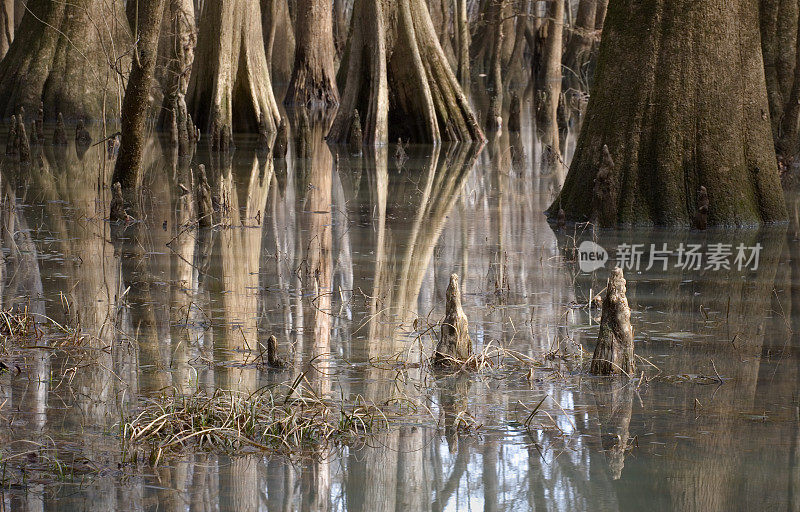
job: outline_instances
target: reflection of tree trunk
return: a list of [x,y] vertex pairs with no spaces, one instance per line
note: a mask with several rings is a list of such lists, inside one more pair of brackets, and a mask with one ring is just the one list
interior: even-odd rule
[[440,512],[444,510],[450,499],[459,487],[462,478],[468,466],[471,446],[469,438],[465,437],[462,441],[457,444],[457,452],[455,461],[451,472],[441,489],[437,489],[436,497],[431,506],[431,512]]
[[310,378],[317,394],[326,395],[330,390],[330,379],[324,375],[327,373],[323,360],[329,357],[331,350],[330,343],[333,263],[332,258],[332,186],[333,160],[330,150],[324,140],[323,125],[315,121],[306,133],[300,133],[302,145],[308,148],[308,157],[298,161],[298,175],[303,173],[308,181],[302,209],[306,213],[302,214],[303,232],[302,245],[306,250],[303,271],[304,289],[311,293],[311,316],[313,320],[313,331],[305,334],[313,334],[313,338],[306,345],[309,358],[322,357],[313,364],[321,370],[310,373]]
[[[214,320],[215,342],[215,353],[224,360],[244,362],[245,358],[250,357],[250,351],[257,351],[258,280],[260,265],[262,224],[256,219],[262,219],[270,184],[273,177],[272,159],[261,162],[251,153],[236,159],[237,166],[250,170],[247,183],[237,188],[233,173],[233,162],[230,156],[223,155],[215,165],[219,165],[214,174],[216,182],[214,186],[220,197],[220,221],[225,228],[218,233],[216,249],[211,255],[215,260],[211,268],[222,272],[212,283],[218,286],[222,297],[220,318]],[[247,393],[255,392],[257,385],[257,371],[253,368],[227,367],[220,372],[220,388]]]

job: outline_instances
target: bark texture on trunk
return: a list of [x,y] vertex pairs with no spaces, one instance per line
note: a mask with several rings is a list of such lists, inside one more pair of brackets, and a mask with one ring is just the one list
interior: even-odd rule
[[443,52],[424,0],[401,2],[385,0],[356,0],[353,13],[352,32],[346,53],[346,62],[340,71],[340,86],[343,82],[342,103],[328,138],[337,142],[346,142],[356,108],[361,113],[363,140],[367,145],[379,145],[398,138],[424,143],[437,143],[443,141],[484,141],[484,136],[465,96]]
[[33,113],[43,101],[46,119],[54,120],[59,111],[68,119],[74,120],[82,116],[88,119],[99,119],[105,114],[109,119],[119,115],[122,92],[122,82],[119,73],[126,70],[125,60],[117,60],[130,49],[129,29],[123,11],[123,3],[119,1],[110,2],[103,0],[76,0],[68,2],[59,2],[48,0],[29,0],[25,14],[5,57],[0,63],[0,116],[8,117],[21,105]]
[[456,13],[455,14],[456,24],[457,54],[457,61],[458,65],[457,70],[457,74],[459,82],[465,94],[469,96],[470,84],[470,44],[471,40],[469,26],[467,0],[455,0]]
[[263,132],[274,133],[280,121],[280,115],[273,93],[269,70],[263,44],[261,8],[258,2],[247,0],[221,0],[205,3],[200,25],[196,55],[187,95],[189,110],[196,125],[209,134],[216,149],[228,146],[228,138],[233,131],[254,133]]
[[633,329],[630,322],[630,311],[626,295],[626,282],[621,268],[617,267],[611,271],[603,301],[601,321],[597,344],[593,356],[591,364],[591,372],[600,375],[624,374],[629,375],[635,370],[633,336]]
[[145,122],[149,112],[149,101],[158,51],[158,43],[164,9],[165,0],[140,0],[128,4],[128,18],[134,20],[136,46],[131,71],[126,89],[122,107],[121,130],[121,142],[112,180],[112,183],[121,183],[124,195],[129,195],[138,188],[141,182],[143,149],[145,142]]
[[549,147],[552,155],[560,151],[560,140],[557,121],[559,101],[561,96],[562,72],[563,23],[565,8],[565,0],[554,0],[549,4],[546,31],[546,37],[543,50],[540,86],[543,93],[543,100],[537,111],[537,125],[544,144]]
[[324,109],[337,106],[339,102],[339,94],[337,89],[334,63],[333,14],[329,0],[298,0],[297,31],[298,37],[296,45],[294,67],[284,103],[291,106],[295,104]]
[[289,14],[288,3],[284,0],[261,0],[262,12],[262,22],[265,50],[267,61],[270,68],[270,75],[275,83],[287,83],[292,73],[296,41],[293,23]]
[[691,226],[697,211],[697,190],[705,185],[709,200],[708,225],[748,225],[785,220],[786,212],[778,174],[771,130],[758,25],[758,4],[753,0],[715,0],[681,7],[665,0],[632,1],[625,0],[609,5],[591,97],[571,167],[562,190],[549,212],[554,217],[560,205],[569,220],[584,221],[591,217],[591,195],[606,144],[616,167],[607,179],[618,195],[614,200],[616,217],[606,224],[643,224]]
[[586,76],[585,67],[590,60],[592,47],[595,41],[595,28],[597,8],[597,0],[581,0],[578,7],[575,25],[569,37],[569,41],[564,58],[564,64],[566,68],[566,75],[570,83],[575,87],[590,81],[590,77]]
[[3,0],[0,4],[0,59],[2,59],[8,51],[14,37],[15,22],[14,9],[15,0]]
[[780,128],[782,119],[786,110],[792,106],[789,102],[795,71],[798,28],[798,15],[800,11],[799,3],[795,0],[760,0],[759,5],[761,37],[761,43],[773,133],[776,140],[780,138],[781,132]]
[[176,129],[178,146],[182,149],[188,141],[194,138],[194,127],[189,117],[185,98],[191,73],[197,36],[193,4],[191,0],[168,0],[165,4],[159,46],[159,59],[156,75],[163,93],[161,108],[158,114],[158,126],[160,130]]

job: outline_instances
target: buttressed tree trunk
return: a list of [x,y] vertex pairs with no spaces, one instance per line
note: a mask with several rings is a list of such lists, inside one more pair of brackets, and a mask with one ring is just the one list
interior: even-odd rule
[[80,117],[99,119],[104,113],[109,117],[117,117],[123,91],[120,73],[126,70],[126,63],[117,59],[130,50],[129,28],[124,15],[122,1],[90,0],[55,1],[51,0],[28,0],[27,8],[6,56],[0,63],[0,117],[8,117],[22,105],[30,112],[35,112],[43,101],[46,119],[54,120],[60,111],[68,120]]
[[273,92],[263,42],[261,8],[259,2],[248,0],[220,0],[205,3],[201,18],[196,55],[187,96],[187,102],[195,124],[211,136],[215,147],[227,145],[230,134],[234,131],[257,133],[261,132],[274,133],[280,121],[280,116]]
[[773,146],[759,34],[758,3],[754,0],[709,0],[687,5],[661,0],[620,0],[609,5],[602,37],[594,85],[572,164],[561,193],[548,212],[553,218],[561,206],[570,220],[585,221],[592,216],[594,181],[603,158],[603,145],[607,146],[614,165],[606,178],[608,189],[617,191],[612,205],[617,217],[604,224],[645,224],[691,226],[697,210],[697,190],[705,185],[709,198],[708,225],[748,225],[784,220],[786,215]]
[[297,104],[320,109],[338,106],[339,98],[334,67],[333,14],[330,0],[298,0],[297,27],[297,37],[294,67],[284,104],[291,105]]
[[163,14],[166,0],[138,0],[134,2],[129,2],[127,8],[129,17],[135,30],[134,34],[137,42],[135,49],[132,67],[128,82],[122,107],[121,132],[121,143],[112,181],[121,184],[123,193],[130,197],[140,183],[143,151],[145,140],[145,123],[149,110],[149,100],[158,52],[158,42]]
[[341,67],[339,83],[343,84],[341,105],[328,138],[336,142],[346,142],[356,109],[360,114],[364,144],[379,145],[398,138],[424,143],[437,143],[443,141],[481,141],[485,139],[471,108],[443,52],[424,0],[411,0],[400,2],[392,0],[356,0],[353,11],[351,35],[346,53],[348,64]]

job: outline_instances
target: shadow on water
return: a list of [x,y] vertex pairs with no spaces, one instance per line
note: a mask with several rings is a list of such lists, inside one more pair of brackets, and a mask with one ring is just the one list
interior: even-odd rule
[[[156,139],[148,143],[144,191],[125,224],[108,223],[110,161],[98,146],[79,157],[74,147],[35,147],[31,164],[2,164],[2,306],[35,314],[43,334],[17,342],[4,335],[0,351],[0,468],[0,509],[166,510],[497,510],[554,509],[638,510],[645,508],[723,510],[797,504],[799,438],[797,320],[800,316],[797,216],[789,227],[735,232],[672,232],[657,230],[553,231],[542,214],[557,192],[566,170],[532,127],[493,135],[485,146],[388,146],[356,156],[324,142],[325,125],[308,118],[292,136],[287,157],[275,159],[244,139],[230,155],[210,154],[202,144],[183,159]],[[195,445],[154,462],[151,447],[124,447],[122,426],[165,393],[213,395],[216,389],[246,394],[294,382],[297,397],[389,405],[405,410],[402,421],[351,442],[286,453],[208,450]],[[597,313],[587,305],[603,287],[608,268],[581,273],[574,250],[584,240],[595,240],[615,261],[623,244],[643,244],[640,269],[626,269],[640,372],[630,381],[587,376],[577,358],[594,347]],[[464,305],[477,351],[499,347],[517,354],[476,373],[436,376],[424,365],[436,342],[450,273],[461,275]],[[757,265],[718,267],[676,265],[680,245],[761,247]],[[205,165],[214,210],[212,228],[196,228],[199,164]],[[258,362],[272,334],[290,368],[273,370]],[[666,266],[658,258],[650,267],[651,245],[671,250]],[[523,111],[534,111],[535,98],[530,90],[522,96]],[[559,142],[567,154],[574,142],[563,132]],[[798,193],[786,193],[796,214]]]

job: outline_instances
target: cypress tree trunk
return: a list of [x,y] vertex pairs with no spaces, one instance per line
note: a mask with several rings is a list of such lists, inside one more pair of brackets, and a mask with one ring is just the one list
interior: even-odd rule
[[341,70],[344,84],[341,105],[328,138],[339,143],[348,139],[355,109],[359,111],[363,126],[363,143],[371,145],[384,144],[397,138],[425,143],[437,143],[443,141],[483,141],[484,137],[470,106],[443,52],[424,0],[397,2],[387,0],[356,0],[353,11],[352,30],[347,52],[347,66]]
[[121,131],[122,135],[118,158],[116,162],[112,183],[120,183],[125,194],[129,197],[140,186],[143,149],[145,138],[145,123],[149,110],[149,100],[158,52],[158,43],[162,19],[166,0],[137,0],[127,5],[128,16],[136,30],[134,34],[137,43],[122,107]]
[[598,30],[602,30],[603,28],[608,6],[608,0],[597,0],[595,27]]
[[456,23],[457,29],[456,31],[458,43],[458,63],[457,74],[459,82],[465,94],[469,96],[470,82],[470,32],[469,28],[467,0],[455,0],[456,4]]
[[795,64],[791,90],[780,121],[779,135],[776,143],[776,147],[781,156],[791,159],[794,159],[800,152],[800,37],[796,37],[795,58],[796,60]]
[[582,83],[588,83],[590,77],[585,75],[584,66],[589,62],[594,41],[594,32],[597,8],[597,0],[580,0],[577,13],[575,26],[569,37],[569,41],[564,58],[565,71],[568,81],[574,88],[578,88]]
[[332,8],[328,0],[298,0],[297,32],[298,36],[295,52],[294,68],[284,103],[288,105],[298,104],[321,109],[338,106],[339,96],[335,78]]
[[754,0],[713,0],[681,6],[665,0],[621,0],[609,6],[591,98],[572,164],[561,193],[548,212],[553,218],[561,205],[568,219],[584,222],[593,216],[591,199],[605,144],[614,163],[604,178],[604,188],[616,192],[610,207],[617,216],[602,224],[648,224],[690,226],[697,212],[697,190],[705,185],[709,198],[708,225],[747,225],[784,220],[786,212],[777,169],[771,131],[758,24],[758,3]]
[[265,51],[271,77],[274,83],[286,83],[289,79],[293,70],[294,54],[296,41],[293,24],[289,14],[288,3],[284,0],[261,0],[262,12],[262,28],[264,39]]
[[231,132],[275,133],[281,118],[273,93],[263,42],[261,8],[258,2],[247,0],[221,0],[205,3],[201,18],[195,62],[187,95],[189,110],[195,123],[211,136],[215,147],[226,148]]
[[565,9],[565,0],[552,0],[548,8],[547,35],[544,44],[541,82],[540,86],[544,93],[544,100],[542,105],[538,108],[537,125],[543,144],[549,147],[552,155],[560,150],[560,139],[558,130],[557,115],[562,83],[562,50],[563,24]]
[[194,125],[189,121],[185,96],[188,88],[194,57],[194,50],[197,37],[193,4],[191,0],[167,0],[165,4],[159,46],[159,57],[157,76],[163,92],[162,104],[158,116],[158,126],[160,130],[172,129],[173,119],[177,131],[179,147],[184,148],[189,139],[193,137]]
[[14,14],[14,6],[15,0],[3,0],[0,4],[0,60],[4,57],[8,50],[14,38],[15,21]]
[[794,76],[797,42],[799,6],[797,0],[759,0],[761,42],[770,111],[774,138],[778,140],[781,135],[781,122],[786,110],[792,107],[789,103]]
[[5,58],[0,63],[0,117],[8,117],[23,105],[28,112],[35,112],[43,101],[46,120],[54,120],[60,111],[68,119],[86,118],[99,119],[105,113],[109,118],[119,116],[122,93],[122,82],[119,72],[125,72],[126,62],[116,60],[130,50],[129,30],[125,18],[121,1],[89,0],[75,0],[68,2],[48,0],[28,0],[26,11]]

